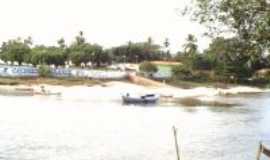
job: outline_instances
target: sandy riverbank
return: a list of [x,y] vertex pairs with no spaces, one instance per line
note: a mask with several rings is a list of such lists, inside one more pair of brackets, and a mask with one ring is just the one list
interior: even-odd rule
[[[4,91],[7,90],[14,90],[17,88],[32,88],[37,92],[41,90],[41,86],[45,86],[46,90],[53,92],[62,92],[61,98],[69,100],[85,100],[85,101],[89,100],[94,101],[112,101],[121,100],[121,95],[126,93],[135,94],[140,94],[153,93],[158,94],[162,96],[172,96],[175,98],[189,98],[191,97],[202,100],[213,100],[214,97],[221,95],[230,95],[258,93],[267,92],[268,90],[258,88],[242,86],[233,87],[225,89],[220,88],[206,87],[198,87],[190,89],[182,89],[167,85],[155,86],[144,86],[130,83],[128,82],[113,81],[109,82],[104,82],[104,83],[91,86],[84,85],[70,86],[52,85],[42,84],[26,85],[4,86],[0,86],[0,90]],[[41,96],[39,95],[33,95],[36,96]]]

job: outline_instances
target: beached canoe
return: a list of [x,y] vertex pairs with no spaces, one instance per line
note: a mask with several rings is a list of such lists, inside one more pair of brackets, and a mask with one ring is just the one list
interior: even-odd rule
[[60,92],[56,92],[44,91],[46,92],[42,91],[40,92],[35,92],[35,95],[48,96],[60,96],[63,94]]
[[16,96],[33,96],[34,94],[34,89],[32,88],[16,88],[13,90],[8,90],[10,91],[6,92],[7,96],[8,94]]
[[40,89],[41,87],[41,91],[39,92],[35,92],[35,95],[50,96],[60,96],[63,94],[60,92],[52,92],[48,90],[45,89],[45,86],[41,86]]
[[159,98],[159,96],[155,94],[148,94],[141,96],[131,96],[128,94],[124,95],[122,97],[124,103],[129,104],[139,104],[137,103],[146,104],[153,104],[157,102],[158,102]]

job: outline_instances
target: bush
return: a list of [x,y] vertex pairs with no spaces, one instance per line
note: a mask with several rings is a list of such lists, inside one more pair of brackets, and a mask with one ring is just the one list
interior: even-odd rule
[[202,82],[211,81],[211,72],[207,71],[203,71],[202,70],[198,71],[193,71],[192,74],[192,81],[197,82]]
[[209,56],[205,55],[196,55],[198,56],[194,56],[192,60],[193,60],[193,66],[192,64],[193,69],[204,70],[211,70],[214,65],[214,62]]
[[185,66],[181,65],[179,66],[172,67],[174,68],[172,70],[173,74],[173,78],[175,78],[177,80],[187,80],[195,82],[203,82],[210,81],[211,79],[211,71],[199,70],[194,70],[194,71]]
[[192,78],[192,74],[191,70],[184,66],[180,65],[178,66],[174,66],[172,69],[173,74],[174,78],[181,80],[190,80]]
[[158,71],[158,67],[154,64],[150,62],[143,62],[139,67],[140,71],[146,73],[148,76],[153,74],[157,72]]
[[40,65],[42,66],[39,66],[38,71],[40,77],[51,77],[52,73],[49,66],[44,65]]

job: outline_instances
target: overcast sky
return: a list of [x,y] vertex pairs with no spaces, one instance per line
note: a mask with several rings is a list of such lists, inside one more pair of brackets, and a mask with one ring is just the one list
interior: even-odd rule
[[84,31],[86,39],[92,43],[98,43],[108,48],[109,47],[127,43],[129,40],[134,41],[143,41],[150,37],[157,43],[162,44],[165,38],[168,37],[171,44],[171,49],[173,52],[181,50],[183,42],[189,33],[198,36],[200,48],[206,48],[208,43],[207,38],[199,38],[203,33],[203,27],[191,21],[186,17],[183,17],[176,11],[185,6],[188,0],[1,0],[0,9],[0,42],[20,36],[25,37],[32,36],[35,44],[39,44],[54,45],[59,38],[63,37],[69,44],[73,38],[80,30]]

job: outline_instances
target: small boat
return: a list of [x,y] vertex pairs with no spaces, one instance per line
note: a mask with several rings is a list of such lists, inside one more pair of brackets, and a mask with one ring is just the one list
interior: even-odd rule
[[29,92],[33,92],[35,90],[32,88],[15,88],[16,91]]
[[155,94],[148,94],[141,96],[130,96],[128,92],[127,94],[122,96],[123,102],[126,104],[152,104],[156,103],[159,99],[159,96]]
[[35,95],[50,96],[60,96],[63,94],[60,92],[53,92],[47,91],[45,92],[35,92]]
[[15,88],[15,90],[11,91],[8,92],[12,95],[21,96],[33,96],[34,94],[34,89],[32,88]]
[[52,92],[48,90],[46,90],[44,86],[41,86],[41,91],[39,92],[35,92],[35,95],[50,96],[61,96],[61,92]]

